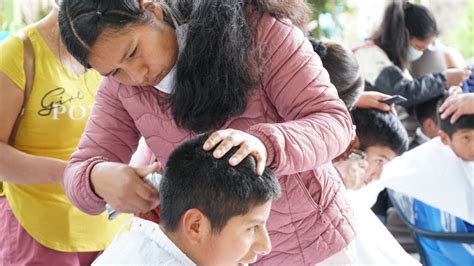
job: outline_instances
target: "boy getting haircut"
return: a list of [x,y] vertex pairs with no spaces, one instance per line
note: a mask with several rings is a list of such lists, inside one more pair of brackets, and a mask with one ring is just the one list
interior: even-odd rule
[[440,127],[440,130],[444,132],[451,138],[452,138],[453,134],[454,134],[460,130],[474,130],[474,115],[464,115],[454,123],[450,123],[451,116],[450,116],[445,119],[441,119],[438,115]]
[[381,146],[390,148],[396,155],[400,155],[407,151],[409,142],[407,133],[401,122],[394,114],[373,109],[357,109],[352,112],[353,119],[356,126],[356,134],[360,143],[359,149],[364,150],[372,146]]
[[[253,206],[263,204],[278,197],[280,193],[280,188],[274,173],[267,167],[262,176],[255,176],[255,160],[248,156],[239,165],[232,167],[228,162],[234,152],[229,152],[221,159],[214,159],[211,151],[206,151],[202,148],[209,135],[205,134],[198,137],[181,145],[173,152],[168,161],[163,179],[160,185],[161,217],[161,223],[168,231],[176,231],[182,216],[189,209],[196,208],[202,211],[210,221],[213,229],[218,232],[223,228],[231,217],[245,214]],[[235,151],[239,148],[235,147]]]
[[[474,233],[474,193],[472,183],[474,179],[474,115],[463,115],[452,125],[449,116],[439,120],[440,129],[438,133],[439,137],[434,138],[399,157],[387,166],[387,173],[384,177],[384,184],[388,187],[407,197],[404,203],[411,203],[414,222],[418,228],[431,231],[465,233]],[[473,265],[474,259],[472,252],[474,245],[467,243],[454,243],[431,239],[420,235],[417,240],[426,256],[427,265]],[[453,104],[460,104],[458,101]]]
[[464,115],[454,123],[452,125],[449,120],[452,117],[450,116],[445,119],[440,119],[440,130],[441,130],[448,134],[449,137],[453,137],[451,136],[458,131],[463,129],[474,130],[474,115]]
[[110,264],[185,265],[243,265],[255,262],[259,256],[268,254],[271,250],[270,240],[266,228],[266,223],[270,213],[272,200],[276,199],[281,193],[277,178],[271,170],[266,168],[260,177],[255,174],[256,167],[254,158],[249,156],[236,166],[231,166],[228,161],[238,147],[229,152],[221,159],[214,159],[212,151],[204,151],[203,146],[209,135],[205,133],[178,146],[169,157],[159,188],[161,209],[159,225],[155,223],[135,217],[129,231],[121,233],[94,263],[94,265]]
[[474,162],[474,115],[463,115],[454,123],[450,123],[451,116],[449,116],[444,119],[439,118],[439,125],[440,127],[439,134],[442,143],[449,146],[458,157],[465,161]]
[[353,190],[357,190],[373,181],[379,179],[382,173],[384,165],[396,157],[405,152],[408,148],[408,135],[400,120],[394,114],[373,109],[356,109],[352,111],[353,122],[356,127],[356,138],[350,150],[351,154],[356,154],[367,161],[367,165],[364,176],[361,178],[343,179],[346,188]]

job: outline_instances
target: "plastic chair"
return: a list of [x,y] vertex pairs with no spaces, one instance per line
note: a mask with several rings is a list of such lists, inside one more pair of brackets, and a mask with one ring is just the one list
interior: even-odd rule
[[387,188],[388,195],[395,209],[400,216],[403,221],[409,228],[414,238],[418,248],[421,262],[424,265],[428,265],[428,256],[422,245],[421,246],[419,237],[423,237],[438,241],[445,241],[461,243],[474,244],[474,233],[462,233],[442,232],[432,231],[420,228],[416,225],[414,220],[415,214],[413,211],[413,199],[403,194]]

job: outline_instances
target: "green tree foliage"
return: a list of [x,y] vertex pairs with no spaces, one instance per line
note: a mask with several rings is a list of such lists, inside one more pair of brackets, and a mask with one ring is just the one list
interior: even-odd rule
[[467,12],[465,12],[463,16],[459,19],[460,21],[459,26],[455,31],[448,35],[448,42],[453,46],[459,49],[465,58],[474,58],[474,1],[469,1],[466,8]]
[[320,19],[322,14],[329,14],[334,22],[336,29],[331,30],[342,30],[342,26],[339,20],[339,17],[342,13],[351,11],[348,5],[346,0],[307,0],[313,12],[312,19],[317,21],[318,25],[316,29],[311,32],[311,35],[318,37],[331,37],[332,32],[331,34],[330,30],[322,28],[321,27]]

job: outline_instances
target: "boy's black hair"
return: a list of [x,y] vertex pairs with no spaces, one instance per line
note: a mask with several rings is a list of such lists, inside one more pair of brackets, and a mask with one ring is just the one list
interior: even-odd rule
[[393,113],[381,111],[373,109],[355,109],[352,113],[353,121],[356,126],[356,134],[360,142],[360,149],[365,151],[368,147],[375,146],[382,146],[387,147],[394,151],[398,156],[408,150],[409,142],[408,135],[406,130],[399,119]]
[[183,215],[187,210],[195,208],[203,212],[209,218],[213,232],[220,232],[232,217],[245,214],[254,206],[263,204],[270,200],[277,198],[280,194],[280,187],[276,177],[270,169],[266,168],[262,176],[256,176],[256,164],[253,157],[247,156],[241,163],[234,167],[229,164],[229,159],[239,147],[232,148],[222,159],[215,159],[212,154],[213,151],[204,151],[203,145],[209,135],[204,134],[182,144],[172,153],[167,163],[160,187],[160,223],[169,231],[176,231]]
[[[452,135],[459,130],[464,129],[473,129],[474,131],[474,115],[465,115],[461,116],[453,125],[450,121],[452,115],[449,116],[444,119],[441,119],[438,112],[438,115],[440,130],[444,131],[449,137],[450,138],[452,138]],[[441,102],[440,100],[440,106],[447,98],[446,96]]]
[[437,124],[439,124],[438,117],[438,109],[440,100],[443,98],[443,94],[438,96],[421,103],[416,105],[414,109],[415,116],[419,125],[422,126],[423,122],[427,119],[431,119]]

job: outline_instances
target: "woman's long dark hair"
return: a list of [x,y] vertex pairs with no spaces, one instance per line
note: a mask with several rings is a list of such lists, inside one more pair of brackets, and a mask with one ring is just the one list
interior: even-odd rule
[[[186,22],[188,28],[185,45],[178,58],[175,88],[169,99],[172,114],[177,125],[195,132],[203,132],[219,128],[231,117],[239,115],[245,110],[249,96],[258,85],[262,65],[259,46],[253,42],[254,33],[247,19],[248,11],[246,4],[253,4],[258,11],[269,13],[277,18],[289,17],[296,26],[303,28],[309,15],[309,10],[304,0],[186,0],[158,0],[164,11],[166,21],[175,27]],[[90,50],[105,29],[122,30],[131,23],[146,23],[152,20],[151,12],[146,11],[143,1],[135,0],[64,0],[60,7],[59,21],[62,40],[70,53],[86,67],[90,67],[88,62]]]
[[320,57],[324,67],[328,72],[331,82],[336,88],[339,96],[349,110],[353,108],[357,100],[364,89],[363,82],[363,77],[361,77],[359,65],[355,56],[351,51],[339,43],[331,41],[321,41],[313,38],[308,38],[313,47],[313,49]]
[[431,12],[425,6],[408,3],[407,0],[394,0],[385,10],[383,20],[381,25],[372,38],[376,44],[382,48],[394,64],[402,69],[406,68],[408,62],[407,55],[407,51],[409,43],[409,39],[413,37],[417,39],[421,40],[438,35],[437,24]]

